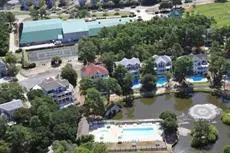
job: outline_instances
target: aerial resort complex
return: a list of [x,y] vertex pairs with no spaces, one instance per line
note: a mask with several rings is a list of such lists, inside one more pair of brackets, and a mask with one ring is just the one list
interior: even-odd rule
[[230,20],[229,16],[230,4],[227,0],[162,0],[158,1],[150,0],[0,0],[0,128],[0,153],[163,153],[230,153]]

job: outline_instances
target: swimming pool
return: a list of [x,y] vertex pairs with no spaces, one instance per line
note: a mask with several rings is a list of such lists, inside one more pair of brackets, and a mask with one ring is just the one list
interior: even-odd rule
[[167,77],[164,75],[160,75],[156,77],[158,78],[157,79],[156,86],[159,87],[166,85],[168,81]]
[[196,75],[189,77],[194,81],[203,81],[201,80],[205,79],[205,77],[201,75]]
[[128,140],[126,139],[132,140],[136,140],[141,139],[145,137],[149,137],[153,136],[154,132],[154,129],[152,128],[126,128],[124,129],[123,129],[121,133],[122,133],[122,135],[123,139]]

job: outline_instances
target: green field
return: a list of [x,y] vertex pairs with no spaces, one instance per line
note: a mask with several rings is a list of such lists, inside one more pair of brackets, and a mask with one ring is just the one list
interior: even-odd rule
[[230,2],[226,2],[228,3],[218,3],[208,4],[196,6],[197,7],[193,9],[195,13],[197,13],[205,15],[210,17],[214,17],[215,21],[217,22],[216,25],[217,27],[230,26]]

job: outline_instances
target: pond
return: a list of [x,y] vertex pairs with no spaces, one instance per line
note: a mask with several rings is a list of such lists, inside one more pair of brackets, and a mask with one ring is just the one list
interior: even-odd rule
[[[154,118],[158,118],[161,112],[169,110],[176,113],[178,115],[178,119],[180,127],[181,128],[186,130],[191,129],[193,120],[188,114],[190,108],[197,104],[212,104],[224,110],[230,107],[230,102],[224,102],[219,98],[211,95],[207,93],[195,93],[191,98],[185,99],[177,98],[172,95],[165,95],[152,98],[143,98],[135,100],[133,108],[123,108],[123,112],[122,119],[141,119]],[[219,117],[213,121],[219,131],[219,138],[217,142],[207,150],[197,150],[190,147],[191,138],[189,134],[185,135],[180,135],[179,139],[179,143],[174,147],[174,152],[177,153],[222,153],[224,145],[230,144],[230,126],[225,125],[220,121],[220,117]]]

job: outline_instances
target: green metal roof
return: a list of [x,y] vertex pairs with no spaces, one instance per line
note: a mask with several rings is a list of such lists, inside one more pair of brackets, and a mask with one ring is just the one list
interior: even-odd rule
[[73,20],[62,21],[63,32],[64,34],[67,33],[74,33],[79,32],[88,31],[88,28],[86,24],[84,19],[71,19]]
[[120,24],[124,24],[132,21],[134,20],[131,18],[112,18],[110,19],[102,19],[94,21],[86,22],[87,25],[89,30],[89,36],[94,36],[98,34],[103,27],[107,27],[116,26]]
[[23,28],[20,40],[21,45],[23,43],[37,42],[50,40],[61,39],[63,38],[63,34],[70,33],[75,33],[79,32],[88,31],[89,36],[94,36],[98,34],[103,27],[108,27],[115,26],[121,24],[125,24],[125,23],[133,21],[133,19],[131,18],[113,18],[109,19],[102,19],[94,21],[86,22],[82,19],[75,19],[64,21],[60,19],[55,19],[43,20],[35,21],[23,22]]
[[26,43],[43,41],[50,40],[58,39],[62,39],[62,21],[59,19],[52,19],[48,20],[43,20],[35,21],[23,22],[23,28],[20,40],[20,43]]

